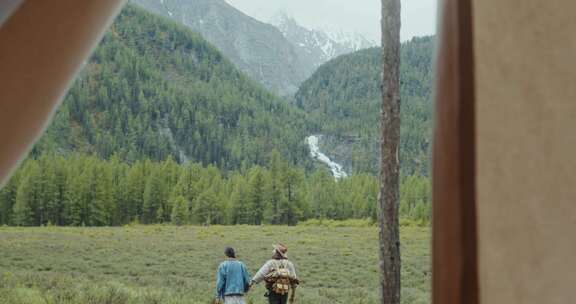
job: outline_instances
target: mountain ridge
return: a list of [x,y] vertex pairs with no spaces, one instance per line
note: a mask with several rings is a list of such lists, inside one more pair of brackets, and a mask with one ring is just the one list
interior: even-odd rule
[[299,52],[282,34],[276,27],[258,20],[244,13],[222,0],[131,0],[131,2],[142,7],[151,12],[164,16],[182,24],[197,32],[214,45],[240,69],[253,79],[264,85],[268,89],[282,96],[290,96],[297,91],[299,84],[307,78],[313,71],[313,66],[310,61]]
[[329,31],[306,28],[285,13],[279,13],[270,20],[260,20],[243,12],[224,0],[129,0],[133,3],[151,12],[171,19],[199,33],[215,46],[243,72],[269,90],[291,101],[302,83],[311,76],[317,67],[329,60],[343,54],[374,46],[375,44],[359,34],[340,31]]
[[310,29],[299,24],[295,18],[284,12],[280,11],[269,21],[272,25],[276,26],[289,41],[304,54],[313,60],[315,68],[331,59],[338,56],[374,46],[374,44],[364,37],[358,34],[351,34],[341,31],[331,32],[315,29]]

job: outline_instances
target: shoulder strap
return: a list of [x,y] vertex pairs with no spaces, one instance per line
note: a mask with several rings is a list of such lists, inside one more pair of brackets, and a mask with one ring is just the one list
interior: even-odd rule
[[281,260],[277,260],[273,259],[271,263],[271,270],[273,271],[277,271],[279,269],[284,268],[284,265],[283,265]]

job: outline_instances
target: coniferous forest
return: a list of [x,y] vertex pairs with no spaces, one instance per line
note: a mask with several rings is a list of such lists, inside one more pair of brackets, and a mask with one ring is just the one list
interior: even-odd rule
[[32,151],[34,157],[50,151],[59,153],[80,152],[107,159],[115,154],[123,161],[132,162],[145,159],[162,160],[171,157],[181,163],[188,160],[225,169],[238,169],[243,163],[264,165],[274,147],[293,163],[308,160],[308,152],[303,141],[308,122],[304,112],[291,106],[242,74],[216,49],[197,34],[169,20],[151,14],[139,8],[128,5],[116,20],[71,89],[47,133]]
[[[44,155],[36,159],[28,159],[0,192],[0,223],[25,226],[42,225],[99,226],[122,225],[132,223],[162,223],[207,225],[212,224],[284,224],[293,225],[301,221],[312,219],[376,219],[377,179],[370,174],[359,174],[337,181],[325,170],[321,169],[307,174],[305,170],[291,165],[274,149],[267,165],[247,167],[225,172],[212,165],[206,167],[196,163],[180,165],[170,158],[160,162],[143,160],[127,164],[114,155],[108,160],[82,154],[75,154],[64,156]],[[401,210],[402,216],[420,221],[428,221],[429,184],[427,178],[410,176],[403,179],[401,189],[402,193]]]
[[[336,58],[320,67],[309,79],[302,84],[296,96],[296,102],[299,107],[307,112],[310,118],[317,122],[319,129],[315,131],[332,138],[332,150],[338,150],[338,144],[345,142],[348,146],[343,156],[350,159],[350,167],[355,172],[363,172],[378,173],[378,169],[375,165],[378,161],[378,152],[379,120],[381,101],[381,48],[371,48]],[[435,41],[434,37],[420,37],[402,44],[400,73],[401,79],[401,126],[400,159],[403,175],[415,174],[427,176],[429,171],[430,145],[432,113],[432,57]]]
[[[316,75],[303,84],[294,104],[275,96],[244,75],[199,35],[177,24],[130,5],[125,8],[98,47],[66,97],[49,128],[11,179],[0,191],[0,225],[33,226],[38,225],[111,226],[131,223],[216,224],[293,224],[312,219],[372,219],[376,218],[377,181],[373,139],[377,137],[378,73],[378,49],[371,49],[340,57],[320,67]],[[423,222],[429,219],[430,192],[427,174],[430,113],[430,62],[433,38],[424,38],[404,44],[403,100],[401,216]],[[327,169],[311,159],[304,138],[316,132],[334,135],[343,141],[352,136],[354,174],[337,182]]]

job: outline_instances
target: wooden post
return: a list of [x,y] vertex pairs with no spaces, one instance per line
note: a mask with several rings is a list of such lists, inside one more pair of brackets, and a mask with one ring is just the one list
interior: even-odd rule
[[381,278],[380,283],[382,300],[382,304],[400,304],[401,276],[401,265],[398,212],[399,206],[399,166],[398,153],[400,137],[400,83],[399,78],[400,56],[400,28],[401,24],[400,13],[401,7],[400,0],[382,0],[382,41],[383,57],[381,127],[380,150],[381,148],[380,165],[379,212],[380,266]]

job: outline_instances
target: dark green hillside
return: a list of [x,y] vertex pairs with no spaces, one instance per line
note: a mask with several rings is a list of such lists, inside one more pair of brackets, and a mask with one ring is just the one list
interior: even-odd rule
[[133,161],[143,159],[161,160],[170,157],[180,161],[188,160],[208,164],[214,164],[223,169],[239,168],[241,164],[265,164],[274,147],[292,162],[307,160],[308,156],[304,142],[305,115],[299,110],[278,99],[242,74],[212,46],[197,34],[164,18],[155,16],[129,4],[123,11],[105,37],[64,101],[47,133],[33,151],[34,156],[50,150],[60,153],[79,152],[98,155],[104,159],[116,154],[121,160]]
[[[324,149],[338,160],[344,163],[349,171],[350,167],[355,171],[377,172],[377,144],[381,98],[380,87],[381,57],[380,48],[372,48],[339,57],[321,66],[314,75],[303,84],[296,96],[296,102],[298,106],[308,112],[311,117],[322,126],[316,131],[325,135]],[[428,152],[430,140],[432,60],[434,37],[414,38],[402,45],[401,87],[402,103],[402,137],[400,158],[404,174],[427,174],[428,166]]]

